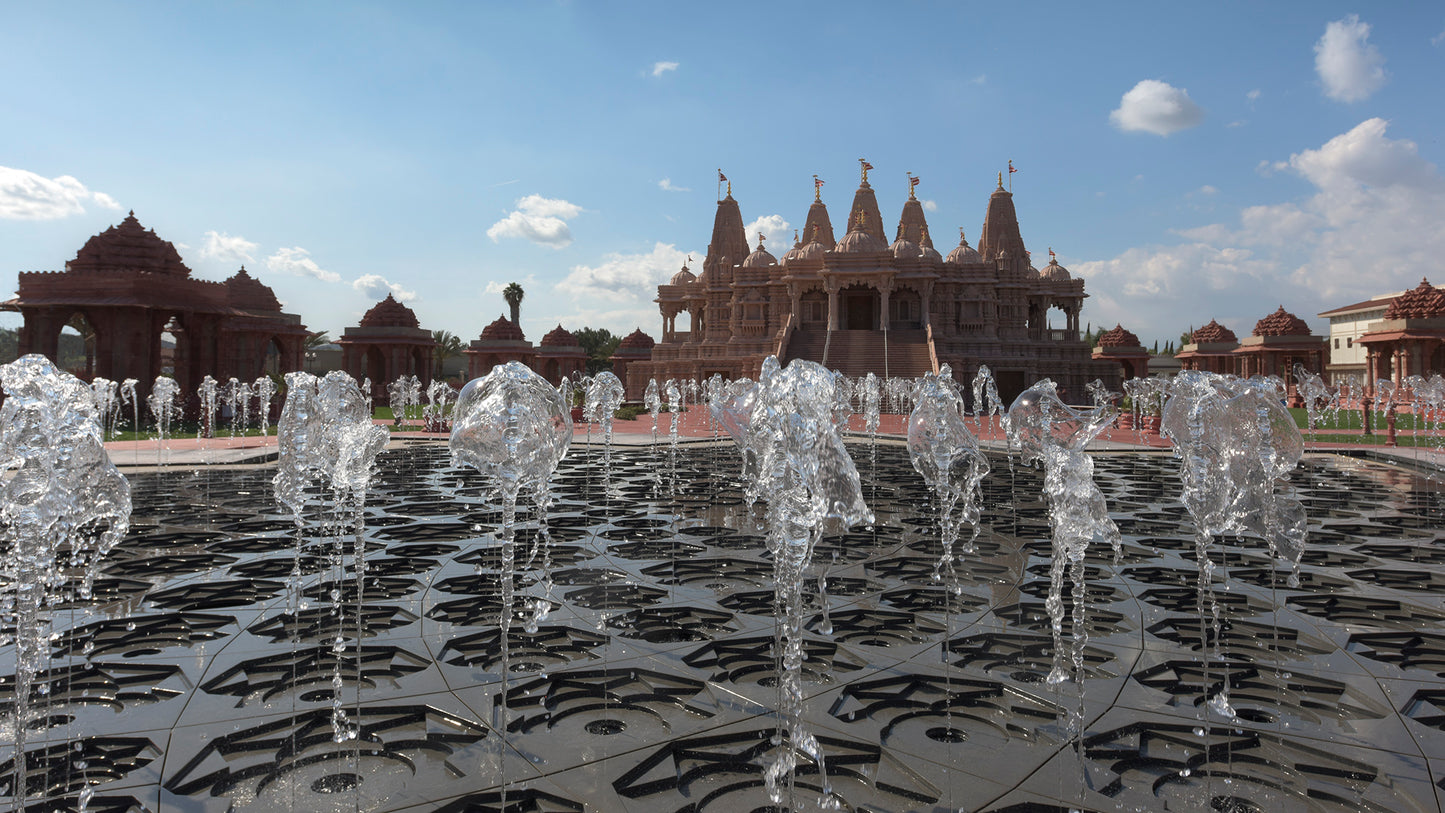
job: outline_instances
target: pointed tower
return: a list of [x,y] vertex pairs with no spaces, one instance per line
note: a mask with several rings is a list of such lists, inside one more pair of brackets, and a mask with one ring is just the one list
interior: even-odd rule
[[802,241],[805,245],[812,242],[818,242],[826,249],[831,250],[836,244],[833,229],[826,205],[821,201],[820,192],[822,182],[815,177],[815,200],[810,206],[802,232]]
[[931,239],[927,237],[928,227],[921,202],[916,198],[914,181],[910,175],[910,187],[909,198],[905,203],[901,215],[895,240],[906,240],[922,247],[932,248]]
[[882,219],[873,189],[868,181],[868,171],[873,167],[863,159],[859,159],[862,166],[862,177],[860,185],[856,192],[847,223],[849,231],[855,230],[860,221],[864,224],[864,231],[884,245],[888,244],[882,226]]
[[1021,271],[1028,267],[1027,253],[1021,236],[1011,193],[1003,189],[1001,172],[999,183],[990,198],[978,244],[978,251],[985,261],[994,262],[1001,251],[1006,253],[1014,270]]
[[719,281],[730,276],[732,266],[740,264],[750,253],[739,205],[731,195],[731,185],[729,181],[727,196],[718,203],[711,240],[704,262],[704,271],[710,280]]

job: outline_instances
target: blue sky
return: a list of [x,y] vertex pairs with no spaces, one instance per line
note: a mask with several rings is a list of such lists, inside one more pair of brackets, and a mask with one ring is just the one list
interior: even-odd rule
[[998,172],[1013,159],[1015,203],[1036,266],[1052,246],[1065,266],[1088,281],[1084,322],[1125,325],[1150,343],[1215,318],[1242,334],[1281,303],[1322,330],[1317,311],[1418,284],[1444,257],[1445,7],[1422,3],[1361,7],[1329,2],[1175,4],[935,4],[423,3],[48,4],[0,2],[0,222],[0,297],[12,295],[19,270],[60,270],[87,238],[135,211],[142,223],[176,244],[197,277],[223,280],[243,263],[312,328],[338,335],[390,289],[415,309],[423,325],[471,338],[506,309],[498,291],[512,280],[523,284],[522,328],[534,341],[554,325],[661,332],[654,291],[690,255],[699,263],[710,237],[718,167],[728,174],[745,217],[780,256],[805,217],[817,173],[836,225],[842,222],[866,156],[890,234],[915,173],[935,241],[946,254],[962,226],[974,240]]

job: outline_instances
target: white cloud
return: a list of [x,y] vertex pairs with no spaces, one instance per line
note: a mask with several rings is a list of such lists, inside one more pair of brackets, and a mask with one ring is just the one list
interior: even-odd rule
[[1218,188],[1207,184],[1200,187],[1196,192],[1198,195],[1211,196],[1218,193]]
[[494,295],[501,295],[511,282],[515,281],[525,289],[533,287],[537,281],[535,275],[529,274],[519,280],[509,280],[505,282],[493,280],[487,282],[483,289],[483,294]]
[[1203,110],[1190,99],[1186,90],[1174,87],[1163,81],[1148,79],[1139,82],[1121,98],[1120,107],[1110,113],[1110,121],[1119,129],[1125,131],[1141,131],[1163,136],[1198,125],[1203,120]]
[[656,77],[660,76],[664,73],[672,71],[676,71],[679,66],[679,62],[667,61],[658,61],[653,64],[651,71],[651,76]]
[[970,80],[972,84],[977,85],[983,85],[987,83],[987,74],[980,74],[971,80]]
[[1315,46],[1315,66],[1327,96],[1338,101],[1355,102],[1366,99],[1382,86],[1386,80],[1383,57],[1376,47],[1367,42],[1371,26],[1360,21],[1357,15],[1352,14],[1342,19],[1329,23],[1324,34]]
[[691,188],[680,187],[673,184],[670,180],[670,178],[664,178],[658,184],[661,189],[666,191],[685,192],[690,192]]
[[923,209],[928,212],[936,212],[938,209],[938,205],[934,200],[928,199],[920,199]]
[[66,175],[50,179],[26,170],[0,166],[0,219],[35,220],[56,219],[83,213],[86,202],[92,202],[103,208],[112,209],[121,208],[111,196],[90,190],[76,178]]
[[308,251],[300,247],[279,249],[265,260],[268,270],[313,278],[326,282],[338,282],[342,279],[339,274],[321,268],[310,256]]
[[1251,105],[1261,97],[1262,93],[1261,89],[1254,89],[1246,93],[1246,98],[1250,103]]
[[1279,305],[1323,329],[1314,316],[1320,311],[1379,294],[1410,288],[1434,270],[1445,249],[1445,182],[1438,168],[1421,158],[1413,141],[1387,137],[1385,120],[1369,119],[1317,148],[1301,150],[1284,161],[1264,162],[1268,170],[1295,174],[1313,185],[1313,192],[1299,200],[1257,204],[1240,208],[1237,221],[1175,231],[1188,242],[1174,246],[1148,246],[1129,249],[1111,260],[1078,264],[1069,270],[1089,280],[1090,305],[1088,318],[1096,324],[1116,320],[1140,334],[1171,335],[1188,326],[1216,318],[1244,336],[1256,321]]
[[688,254],[671,245],[658,242],[650,252],[634,254],[613,253],[606,255],[602,263],[596,266],[577,265],[573,267],[567,277],[554,287],[558,292],[567,294],[579,303],[585,303],[590,307],[599,302],[629,305],[636,309],[655,297],[658,285],[665,283],[681,268]]
[[1225,124],[1226,128],[1234,128],[1241,127],[1247,124],[1247,120],[1234,120]]
[[758,237],[760,233],[767,238],[764,247],[777,258],[793,246],[792,228],[789,222],[780,215],[773,214],[760,217],[745,226],[745,232],[750,252],[758,245]]
[[259,245],[240,236],[233,236],[226,233],[209,230],[204,235],[205,239],[199,253],[202,258],[217,260],[224,263],[248,263],[253,261],[253,253]]
[[416,298],[416,293],[405,289],[400,285],[388,281],[379,275],[373,274],[366,274],[353,281],[352,288],[370,299],[381,300],[389,293],[398,301],[405,302]]
[[1443,42],[1445,42],[1445,30],[1443,30],[1438,34],[1429,39],[1432,46],[1439,46]]
[[571,232],[565,221],[572,219],[582,212],[581,207],[561,199],[550,199],[534,194],[518,200],[514,210],[487,229],[487,236],[497,243],[502,238],[524,238],[540,245],[546,245],[559,249],[572,243]]

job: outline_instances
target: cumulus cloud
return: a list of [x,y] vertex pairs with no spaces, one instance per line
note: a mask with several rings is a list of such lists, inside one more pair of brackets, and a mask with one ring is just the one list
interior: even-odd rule
[[366,274],[351,282],[353,289],[370,299],[381,300],[389,293],[398,301],[404,302],[416,299],[416,293],[408,290],[398,284],[392,283],[379,275],[373,274]]
[[1114,126],[1123,131],[1141,131],[1163,136],[1198,125],[1203,119],[1204,111],[1189,98],[1187,90],[1174,87],[1163,81],[1148,79],[1139,82],[1123,96],[1119,107],[1110,113],[1110,119]]
[[664,178],[658,184],[661,189],[666,191],[685,192],[690,192],[691,188],[680,187],[673,184],[670,180],[670,178]]
[[1254,89],[1246,93],[1246,98],[1251,104],[1251,105],[1261,97],[1262,93],[1261,89]]
[[614,253],[606,255],[601,263],[595,266],[578,265],[573,267],[567,277],[555,286],[556,290],[592,307],[598,302],[637,306],[654,298],[657,286],[666,282],[681,268],[688,255],[672,245],[658,242],[649,253]]
[[655,78],[667,72],[676,71],[679,66],[679,62],[669,61],[659,61],[654,63],[651,69],[651,75]]
[[565,200],[545,198],[534,193],[517,201],[514,210],[488,228],[487,235],[496,243],[502,238],[523,238],[540,245],[545,245],[560,249],[572,243],[572,235],[566,222],[582,212],[582,208]]
[[1329,23],[1324,34],[1315,46],[1315,66],[1327,96],[1338,101],[1356,102],[1367,98],[1385,84],[1384,56],[1367,40],[1372,26],[1359,20],[1357,15],[1352,14],[1342,19]]
[[1069,270],[1088,279],[1092,322],[1120,321],[1136,333],[1169,336],[1188,326],[1175,324],[1181,319],[1199,324],[1215,317],[1242,335],[1278,304],[1309,321],[1322,310],[1381,294],[1413,287],[1445,252],[1445,233],[1437,227],[1445,218],[1445,179],[1436,167],[1420,157],[1414,141],[1389,138],[1386,121],[1371,118],[1317,148],[1304,149],[1285,160],[1269,162],[1270,170],[1297,175],[1312,184],[1313,192],[1300,199],[1242,207],[1235,222],[1211,224],[1177,231],[1187,242],[1173,246],[1149,246],[1130,249],[1110,260],[1081,263]]
[[928,212],[935,212],[939,209],[936,201],[929,199],[920,199],[923,209]]
[[275,272],[315,278],[324,282],[338,282],[342,280],[339,274],[323,269],[312,259],[306,249],[299,247],[281,248],[265,259],[268,269]]
[[91,202],[105,209],[120,209],[119,204],[109,195],[91,190],[74,177],[66,175],[50,179],[26,170],[0,166],[0,219],[35,220],[56,219],[83,213],[85,204]]
[[758,245],[758,235],[763,235],[767,238],[765,246],[774,256],[779,256],[791,248],[793,241],[791,224],[780,215],[774,214],[760,217],[744,227],[750,250]]
[[253,261],[253,254],[258,247],[257,243],[247,240],[239,235],[233,236],[227,233],[210,230],[204,234],[204,241],[199,252],[202,258],[233,264],[238,263],[243,264]]

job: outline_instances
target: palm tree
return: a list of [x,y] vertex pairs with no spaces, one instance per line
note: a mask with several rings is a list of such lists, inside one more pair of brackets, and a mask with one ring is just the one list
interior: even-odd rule
[[332,343],[328,331],[323,330],[307,334],[304,347],[305,369],[309,371],[314,369],[318,349]]
[[519,325],[519,311],[520,305],[524,297],[524,290],[517,282],[511,282],[503,289],[502,294],[510,309],[510,316],[511,320],[514,325]]
[[464,347],[461,338],[448,331],[442,330],[433,330],[432,335],[436,345],[433,349],[433,358],[435,365],[435,371],[434,380],[441,380],[445,378],[444,369],[447,359],[460,357],[463,353]]

